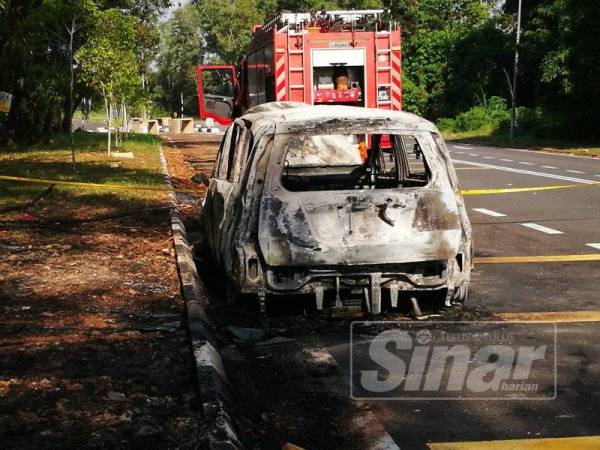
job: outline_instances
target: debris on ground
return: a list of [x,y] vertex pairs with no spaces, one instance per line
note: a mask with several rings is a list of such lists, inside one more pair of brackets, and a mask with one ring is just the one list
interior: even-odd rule
[[232,335],[237,339],[243,342],[249,342],[260,341],[264,337],[266,330],[258,328],[251,328],[235,326],[228,326],[227,328]]
[[[3,448],[123,448],[128,447],[193,448],[203,439],[208,429],[196,392],[193,358],[183,323],[185,313],[173,255],[162,251],[170,237],[169,216],[163,210],[150,215],[84,223],[66,227],[0,226],[0,368],[0,440]],[[98,212],[89,210],[91,217]]]

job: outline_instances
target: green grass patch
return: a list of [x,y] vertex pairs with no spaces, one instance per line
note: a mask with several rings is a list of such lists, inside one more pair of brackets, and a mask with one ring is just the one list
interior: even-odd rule
[[[164,187],[164,180],[160,169],[159,148],[160,140],[156,136],[140,135],[128,135],[118,152],[133,152],[134,159],[123,159],[106,155],[106,134],[80,132],[75,134],[76,158],[77,162],[74,167],[71,161],[70,141],[68,135],[58,135],[48,144],[16,149],[0,149],[0,175],[74,182],[118,185],[125,186]],[[56,185],[52,192],[27,211],[48,218],[72,218],[92,216],[96,213],[118,213],[162,205],[164,201],[164,192],[154,191],[94,188]],[[47,185],[0,180],[0,211],[29,201],[37,196]]]
[[74,115],[74,117],[78,119],[85,120],[83,119],[87,120],[94,122],[102,122],[107,119],[106,118],[106,112],[102,110],[94,111],[89,111],[87,119],[85,119],[85,118],[84,114],[79,110],[77,110]]

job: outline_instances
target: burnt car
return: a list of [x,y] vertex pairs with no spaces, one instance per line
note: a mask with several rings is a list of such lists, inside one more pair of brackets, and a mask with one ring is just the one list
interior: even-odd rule
[[459,183],[444,141],[433,124],[411,113],[341,106],[312,106],[294,103],[268,103],[254,108],[228,128],[221,143],[212,175],[204,180],[208,187],[204,208],[204,223],[213,257],[227,278],[229,295],[256,293],[263,304],[266,295],[308,294],[312,295],[317,309],[360,305],[373,314],[381,314],[382,306],[394,308],[401,301],[416,302],[420,294],[432,296],[447,306],[464,302],[467,296],[473,257],[471,227],[460,192]]

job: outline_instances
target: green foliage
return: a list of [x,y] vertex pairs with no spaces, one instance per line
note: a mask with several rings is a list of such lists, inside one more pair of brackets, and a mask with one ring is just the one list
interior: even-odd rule
[[[478,93],[492,85],[497,85],[497,79],[504,76],[498,68],[498,63],[489,63],[496,60],[497,50],[492,48],[498,46],[498,34],[503,34],[495,29],[495,19],[490,14],[491,5],[478,0],[405,0],[393,6],[392,11],[404,26],[404,71],[410,80],[405,86],[405,109],[419,113],[433,119],[443,114],[455,114],[458,110],[467,108],[473,104]],[[490,76],[495,71],[500,75]],[[478,51],[470,54],[473,49]],[[483,97],[489,94],[485,91]],[[497,95],[500,91],[491,93]]]
[[200,11],[191,4],[174,11],[173,15],[170,20],[164,23],[161,28],[161,41],[160,50],[157,60],[157,70],[153,78],[152,95],[157,107],[165,111],[169,116],[172,111],[180,111],[180,98],[182,93],[184,98],[184,115],[198,115],[196,96],[195,67],[203,62],[205,55],[205,42]]
[[[60,123],[60,110],[66,112],[68,94],[70,90],[71,48],[76,49],[86,40],[88,31],[97,9],[93,0],[44,0],[39,2],[29,2],[17,8],[12,1],[12,8],[0,12],[0,42],[4,42],[0,49],[0,89],[14,94],[13,107],[8,119],[6,132],[19,138],[23,136],[28,139],[34,138],[43,132],[47,133],[51,127],[58,127]],[[83,93],[86,89],[81,85],[76,85],[75,89]],[[11,137],[4,135],[4,140],[11,140]],[[75,65],[74,72],[79,69]]]
[[437,121],[437,125],[441,130],[455,132],[459,132],[485,130],[495,131],[507,124],[510,119],[510,114],[506,104],[506,99],[499,97],[491,97],[485,105],[475,106],[460,114],[455,119],[443,118]]
[[[119,106],[124,106],[141,97],[141,82],[139,72],[139,60],[136,51],[138,42],[133,18],[116,9],[110,9],[99,13],[96,24],[86,44],[79,49],[76,56],[81,66],[81,78],[90,85],[95,87],[101,91],[103,96],[107,113],[108,129],[112,128],[112,111]],[[111,131],[108,132],[107,148],[109,155],[111,151]],[[115,142],[118,146],[118,133]]]
[[[81,63],[71,64],[70,34],[74,35],[72,49],[75,54],[93,38],[97,40],[102,31],[113,36],[120,33],[108,24],[97,24],[103,12],[111,9],[128,18],[136,27],[135,33],[137,57],[133,70],[142,75],[146,74],[154,58],[158,37],[151,22],[158,16],[160,9],[170,4],[170,0],[46,0],[10,1],[0,0],[0,89],[14,94],[13,105],[0,138],[0,142],[7,143],[39,139],[42,134],[48,140],[53,131],[67,130],[70,119],[70,72],[73,68],[76,83],[73,87],[73,107],[78,107],[83,98],[96,100],[100,87],[97,83],[87,84],[89,74],[83,74]],[[139,99],[142,105],[147,99],[136,83],[119,83],[124,89],[119,96]],[[114,66],[116,72],[123,73],[119,66],[129,64],[133,61],[127,57]],[[128,22],[125,27],[128,33],[132,29]],[[123,20],[117,20],[117,24],[123,24]]]
[[427,105],[428,99],[429,98],[428,94],[422,86],[415,84],[405,70],[402,75],[402,88],[403,110],[419,115],[422,115]]
[[79,49],[77,57],[81,65],[82,72],[81,76],[85,81],[101,90],[109,105],[114,105],[117,100],[130,99],[140,83],[138,69],[139,61],[136,54],[136,36],[133,19],[115,8],[99,13],[97,23],[86,44]]
[[[597,112],[600,108],[600,40],[597,33],[600,28],[600,9],[596,0],[531,0],[524,2],[523,19],[523,36],[521,53],[519,103],[535,111],[526,115],[525,122],[529,123],[532,113],[537,117],[536,133],[554,133],[570,138],[587,139],[591,138],[600,139],[600,129],[597,125]],[[517,6],[515,0],[508,0],[505,9],[506,13],[514,14]]]
[[[202,25],[205,35],[207,50],[216,55],[223,63],[234,64],[238,62],[251,39],[253,26],[265,22],[265,11],[260,8],[258,0],[198,0],[196,4],[202,19]],[[272,5],[267,4],[270,10]]]

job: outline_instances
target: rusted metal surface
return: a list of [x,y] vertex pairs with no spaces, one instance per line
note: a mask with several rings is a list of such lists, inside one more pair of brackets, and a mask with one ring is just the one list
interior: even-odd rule
[[[338,106],[316,107],[282,103],[261,106],[235,122],[225,134],[210,183],[205,204],[205,223],[213,255],[224,271],[232,287],[244,293],[269,294],[314,294],[317,307],[340,306],[359,299],[373,314],[380,314],[383,303],[395,307],[400,293],[411,295],[421,292],[437,293],[445,305],[465,301],[472,264],[471,228],[448,152],[434,125],[412,114]],[[360,149],[369,141],[369,160],[362,162]]]

